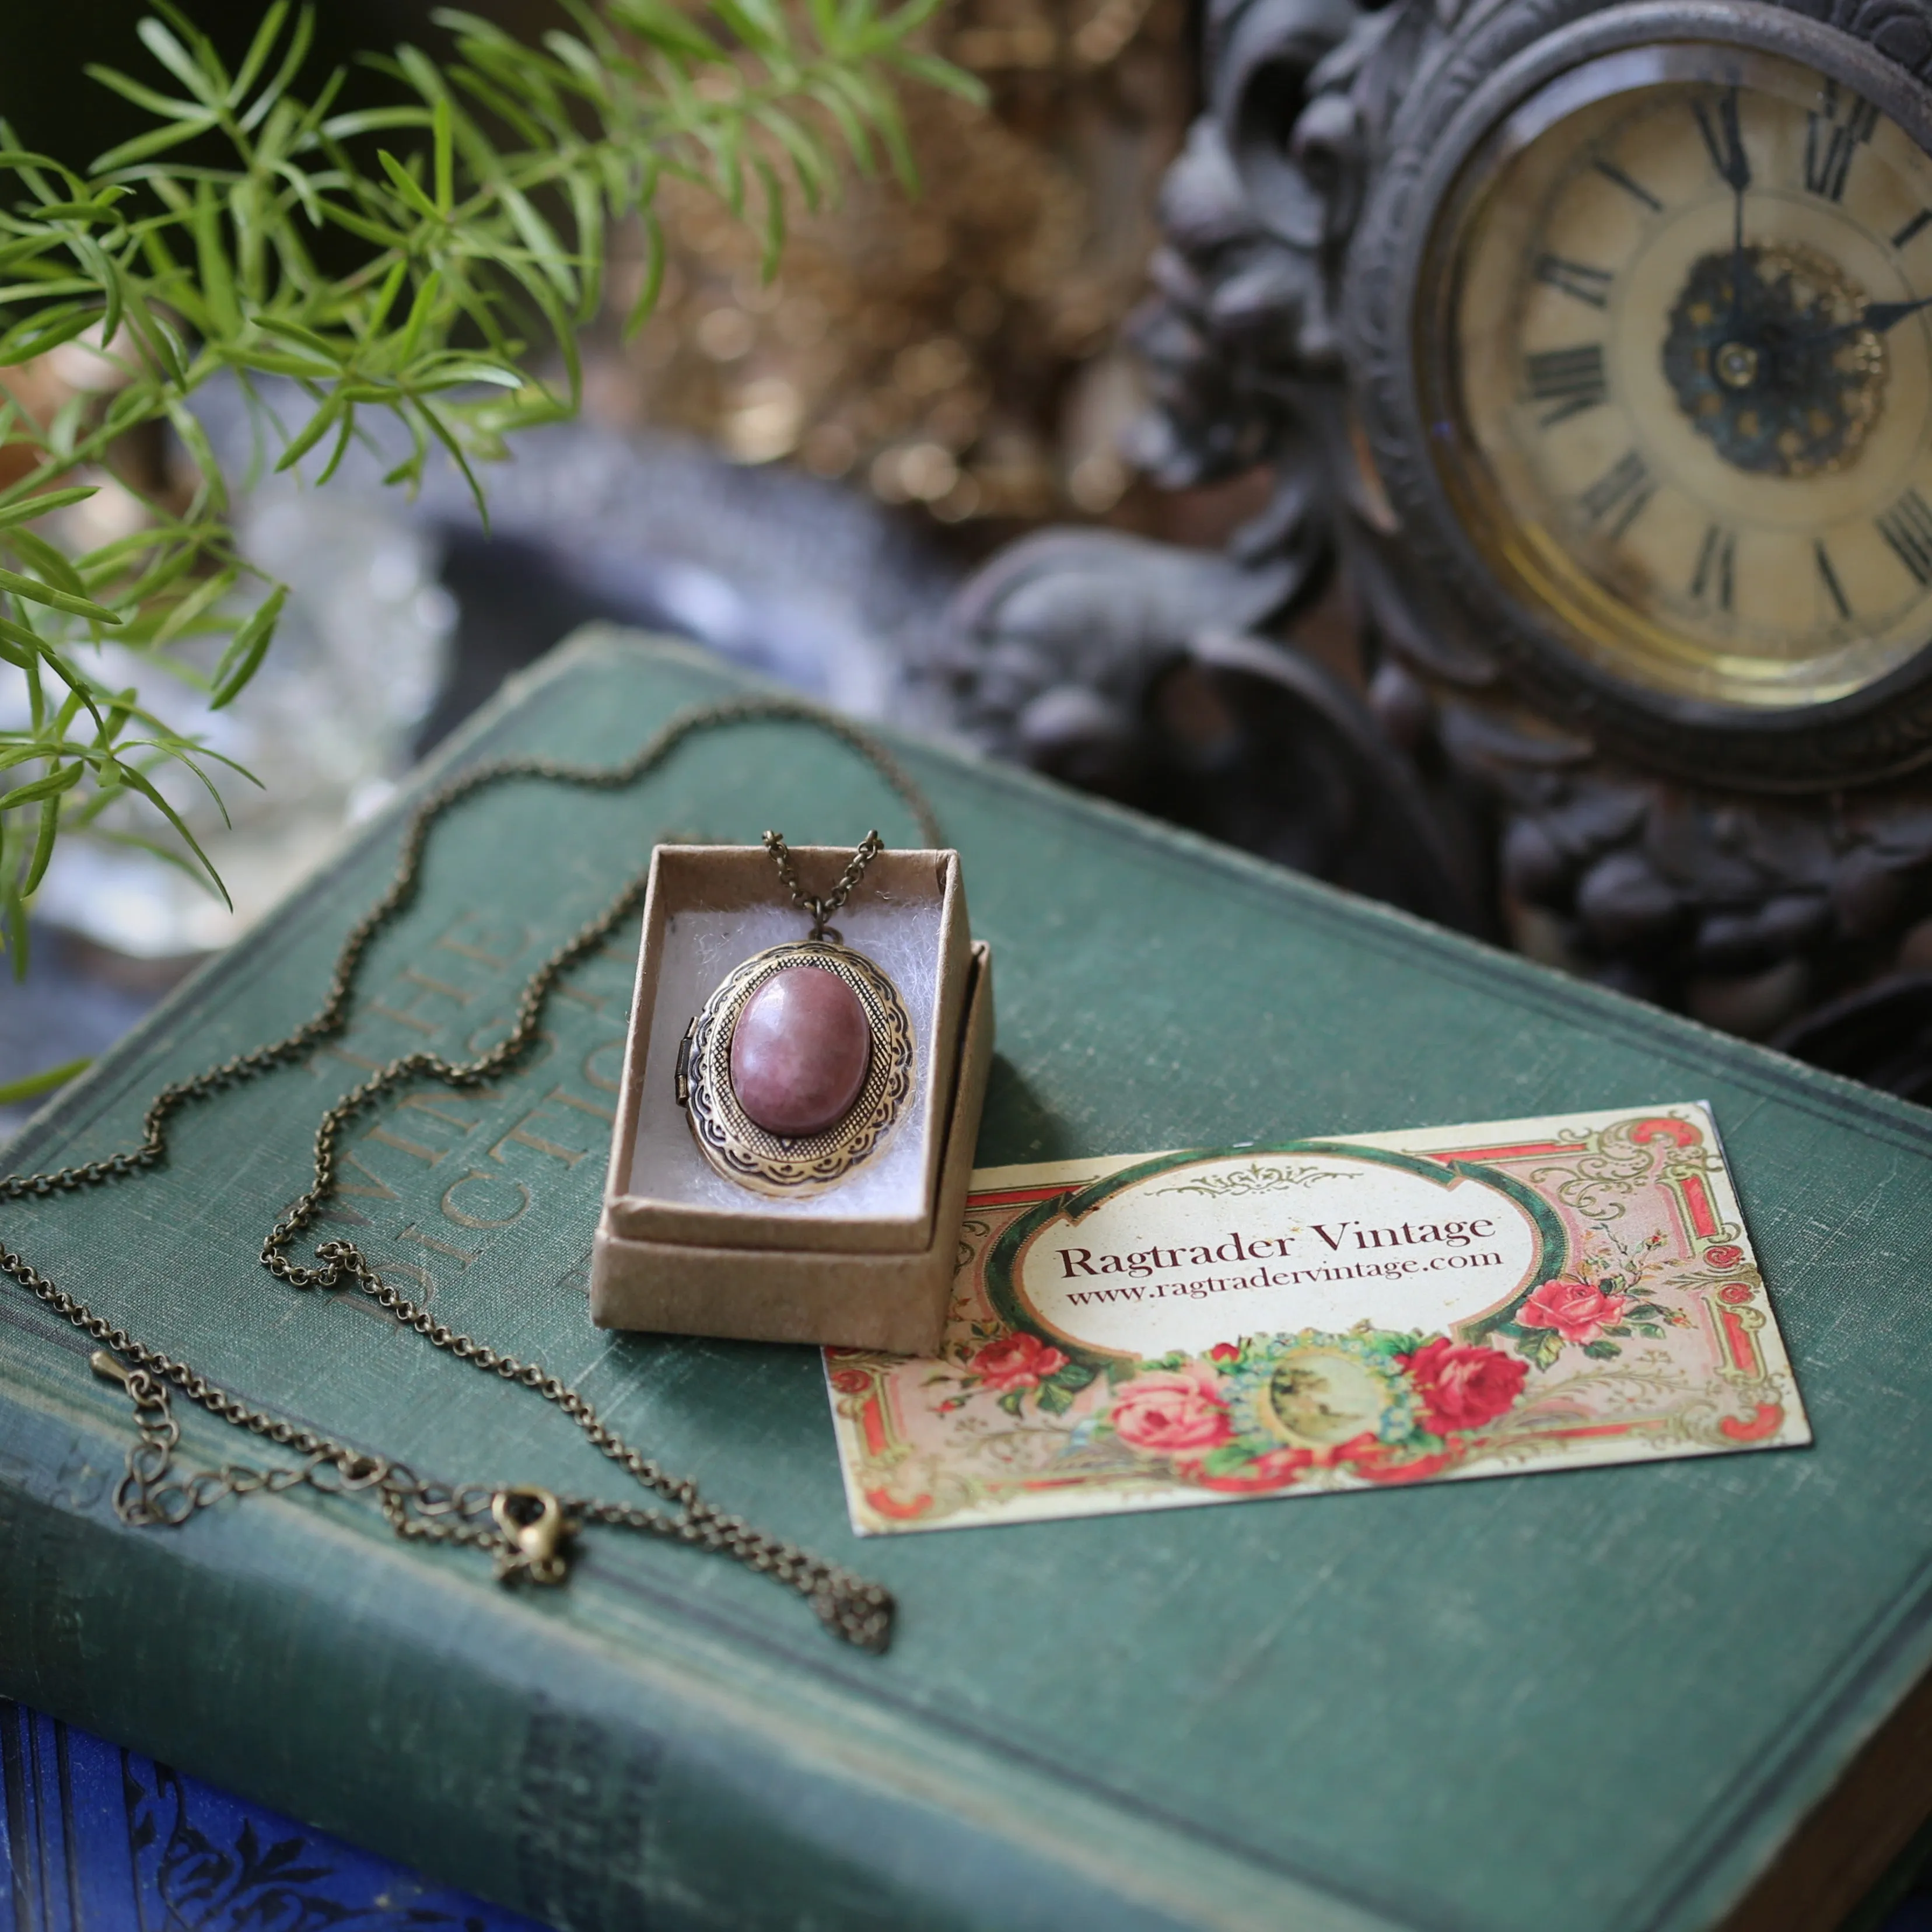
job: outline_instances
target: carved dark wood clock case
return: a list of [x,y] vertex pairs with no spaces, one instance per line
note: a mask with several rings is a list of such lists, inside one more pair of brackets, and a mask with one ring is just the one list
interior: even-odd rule
[[[1136,326],[1157,404],[1138,454],[1162,482],[1190,485],[1271,465],[1275,500],[1222,558],[1185,560],[1132,539],[1064,533],[1019,547],[970,587],[954,618],[957,689],[980,734],[1050,764],[1081,731],[1072,688],[1101,695],[1085,729],[1155,736],[1176,664],[1227,679],[1231,633],[1292,655],[1297,620],[1338,562],[1368,668],[1366,710],[1330,682],[1310,700],[1343,736],[1370,729],[1402,770],[1357,760],[1359,782],[1389,792],[1480,924],[1486,902],[1525,947],[1745,1033],[1774,1034],[1909,1091],[1932,1076],[1932,8],[1919,0],[1216,0],[1204,21],[1205,109],[1166,185],[1156,296]],[[1471,831],[1460,861],[1441,826],[1456,814]]]

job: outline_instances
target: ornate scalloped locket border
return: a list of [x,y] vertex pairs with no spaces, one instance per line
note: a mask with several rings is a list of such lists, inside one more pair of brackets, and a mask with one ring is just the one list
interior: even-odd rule
[[[890,1132],[903,1111],[913,1085],[914,1034],[910,1016],[892,980],[868,958],[841,944],[808,940],[770,949],[745,962],[726,976],[686,1029],[678,1060],[679,1096],[704,1157],[722,1175],[760,1192],[793,1196],[832,1186],[874,1152]],[[868,1065],[859,1095],[842,1118],[820,1132],[786,1139],[752,1121],[739,1102],[731,1077],[731,1046],[738,1019],[758,991],[777,975],[800,967],[832,972],[857,995],[871,1034]]]

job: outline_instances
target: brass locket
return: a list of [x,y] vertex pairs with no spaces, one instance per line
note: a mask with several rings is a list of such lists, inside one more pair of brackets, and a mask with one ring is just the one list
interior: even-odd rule
[[770,831],[764,840],[796,905],[813,917],[810,937],[760,952],[729,973],[687,1026],[676,1057],[676,1095],[704,1158],[721,1175],[760,1193],[795,1197],[836,1185],[879,1148],[902,1113],[914,1084],[914,1030],[907,1007],[892,979],[868,956],[848,946],[828,924],[883,848],[876,830],[859,844],[834,891],[821,899],[805,893],[782,835]]

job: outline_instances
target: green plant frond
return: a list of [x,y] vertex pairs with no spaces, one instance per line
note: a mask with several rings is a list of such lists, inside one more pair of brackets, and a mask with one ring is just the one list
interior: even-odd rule
[[86,767],[77,761],[59,767],[39,779],[23,783],[0,794],[0,812],[27,805],[52,799],[79,782]]
[[862,176],[870,177],[877,172],[877,160],[862,118],[837,88],[827,79],[815,79],[808,83],[807,92],[826,112],[839,131],[854,165]]
[[94,1064],[91,1058],[80,1058],[50,1067],[0,1087],[0,1106],[17,1106],[52,1093],[76,1078]]
[[385,132],[401,128],[428,128],[431,118],[428,109],[410,105],[352,110],[329,118],[321,124],[320,131],[331,140],[340,141],[371,132]]
[[925,85],[952,94],[975,107],[985,107],[989,98],[988,89],[978,77],[937,56],[897,48],[887,56],[892,65],[906,75]]
[[206,310],[214,328],[224,335],[235,334],[242,327],[242,313],[238,304],[234,273],[220,231],[220,208],[211,185],[205,182],[200,184],[194,202],[194,232]]
[[50,579],[56,587],[76,597],[82,596],[87,586],[67,554],[37,532],[17,526],[9,532],[4,541],[21,560],[44,578]]
[[[471,66],[460,65],[452,70],[452,82],[534,148],[546,139],[544,128],[510,93]],[[473,172],[485,180],[501,172],[501,164],[494,149],[484,142],[478,150],[466,156]]]
[[506,183],[500,190],[502,200],[524,244],[563,302],[574,304],[578,298],[577,278],[572,272],[570,259],[556,233],[521,190]]
[[335,475],[356,436],[358,426],[354,409],[344,411],[336,439],[315,481],[316,488],[326,484]]
[[236,633],[215,671],[209,702],[210,710],[223,709],[244,690],[259,667],[273,638],[287,594],[287,586],[279,584]]
[[411,386],[416,388],[447,388],[479,383],[513,391],[523,389],[526,380],[521,371],[501,364],[485,362],[460,352],[440,352],[417,365],[409,373]]
[[440,8],[432,10],[432,22],[447,32],[460,44],[467,41],[481,44],[500,44],[514,51],[522,46],[496,22],[460,8]]
[[0,589],[32,602],[86,617],[99,625],[118,626],[122,620],[112,611],[86,597],[65,591],[20,573],[0,567]]
[[706,34],[691,18],[663,0],[612,0],[610,11],[620,24],[662,52],[680,55],[687,58],[707,63],[723,62],[729,58],[728,49]]
[[[769,275],[784,243],[791,194],[814,209],[836,196],[844,159],[869,172],[882,156],[910,179],[910,148],[892,89],[904,82],[980,98],[980,83],[914,44],[935,0],[558,0],[566,24],[532,44],[460,8],[434,16],[455,43],[447,62],[407,46],[367,62],[408,96],[389,105],[341,111],[342,69],[305,86],[315,6],[272,0],[232,73],[175,0],[158,0],[136,32],[158,73],[140,79],[104,64],[88,71],[153,124],[98,158],[85,176],[22,148],[1,123],[0,367],[18,364],[84,336],[116,365],[112,389],[72,398],[40,424],[0,401],[0,445],[25,453],[28,467],[0,489],[0,655],[26,682],[31,730],[0,734],[0,768],[34,774],[0,795],[0,927],[18,955],[26,904],[64,828],[152,849],[220,893],[214,866],[154,780],[170,764],[186,765],[219,803],[212,753],[89,671],[92,648],[112,638],[219,709],[236,700],[265,660],[286,600],[238,554],[229,530],[228,484],[192,404],[197,387],[230,370],[248,402],[253,478],[272,460],[291,470],[318,451],[326,480],[380,410],[403,425],[410,449],[386,479],[413,489],[440,449],[488,516],[476,464],[505,454],[507,436],[570,414],[582,388],[577,334],[601,304],[613,225],[636,218],[644,230],[644,275],[624,327],[634,332],[658,299],[665,251],[652,201],[665,176],[702,184],[755,227]],[[73,556],[36,525],[91,495],[118,438],[151,423],[167,424],[199,473],[187,505],[144,502],[143,527]],[[309,399],[292,429],[277,416],[255,377],[290,378]],[[113,802],[154,814],[158,838],[98,822]],[[554,390],[531,375],[532,341],[559,356],[563,377]],[[212,634],[224,646],[211,673],[176,647]],[[313,237],[327,227],[361,259],[338,268]]]
[[[125,848],[144,851],[174,867],[204,891],[210,890],[208,878],[179,849],[162,841],[124,829],[104,827],[93,830],[92,836],[98,842]],[[101,794],[104,803],[111,802],[122,794],[118,790]],[[68,814],[76,828],[88,823],[77,814]]]
[[22,496],[19,493],[19,484],[0,493],[0,530],[29,520],[91,498],[98,492],[99,485],[74,486]]
[[486,496],[460,440],[443,419],[437,408],[423,397],[412,398],[412,414],[422,422],[446,450],[467,484],[486,532],[489,528],[488,507]]
[[[136,792],[164,818],[179,841],[194,856],[204,881],[213,888],[228,910],[233,910],[233,901],[210,860],[183,818],[155,787],[146,774],[131,764],[118,760],[116,767],[124,786]],[[170,755],[187,763],[185,754],[171,751]]]
[[[117,70],[102,64],[89,63],[82,70],[88,76],[147,112],[165,121],[195,123],[198,128],[214,125],[214,116],[206,103],[166,96],[139,82]],[[109,166],[98,159],[91,165],[90,172],[98,175],[111,171]],[[18,166],[22,163],[10,157],[4,164]]]
[[421,282],[401,334],[395,344],[390,360],[405,364],[412,358],[436,308],[443,280],[440,271],[432,270]]
[[0,770],[12,770],[25,763],[42,761],[51,756],[58,755],[58,748],[50,746],[36,737],[22,742],[15,742],[7,734],[0,734]]
[[[44,800],[39,808],[35,836],[24,874],[19,883],[18,890],[22,900],[30,900],[41,882],[52,856],[62,815],[62,799],[56,796]],[[77,778],[81,768],[75,767]]]
[[158,646],[186,633],[198,617],[232,590],[240,578],[239,569],[231,568],[208,578],[181,598],[154,634],[152,642]]
[[190,771],[204,786],[212,790],[212,783],[198,761],[206,760],[220,764],[259,790],[266,789],[260,778],[237,760],[214,750],[199,738],[164,730],[152,739],[124,740],[122,748],[148,747],[156,753],[155,770],[170,762],[178,763]]
[[64,469],[90,454],[93,439],[82,440],[80,434],[86,410],[85,399],[76,397],[62,405],[48,423],[41,444],[47,453],[47,463],[42,467],[48,470]]
[[99,318],[100,309],[91,301],[66,304],[32,314],[0,334],[0,366],[16,366],[46,353],[81,334]]
[[378,152],[378,160],[401,200],[411,211],[432,223],[440,222],[441,213],[430,199],[409,167],[386,149]]
[[175,9],[166,5],[166,0],[155,0],[159,10],[176,19],[189,34],[195,47],[192,54],[162,21],[150,17],[139,22],[136,32],[145,46],[203,106],[218,115],[223,109],[229,80],[206,40],[188,27]]
[[731,32],[746,49],[760,56],[788,52],[792,39],[783,14],[764,0],[712,0],[712,4]]
[[762,277],[768,283],[776,273],[786,236],[785,196],[783,186],[774,167],[761,156],[753,156],[751,164],[760,183],[763,195],[763,245],[760,266]]
[[288,0],[272,0],[229,88],[226,104],[231,110],[239,106],[267,61],[288,14]]
[[[108,722],[98,708],[90,680],[48,641],[16,625],[7,622],[1,634],[26,644],[34,656],[35,671],[42,664],[69,687],[70,698],[94,718],[98,732],[106,734]],[[40,742],[38,734],[46,724],[37,711],[34,743]],[[0,746],[15,742],[11,735],[0,732]]]
[[[290,88],[305,62],[313,42],[315,8],[305,3],[296,15],[296,23],[280,67],[240,120],[238,125],[244,134],[250,131],[281,105]],[[291,129],[299,124],[291,116]],[[340,86],[339,75],[334,85]]]
[[85,182],[52,157],[16,146],[10,124],[0,119],[0,167],[21,172],[23,179],[44,176],[50,172],[60,175],[76,192],[85,187]]
[[556,58],[560,71],[569,76],[586,99],[601,100],[606,92],[605,68],[590,47],[579,38],[555,29],[544,35],[543,44]]
[[171,396],[165,400],[165,413],[169,424],[181,439],[196,466],[200,480],[195,495],[197,508],[214,515],[225,515],[228,502],[226,488],[218,460],[202,426],[182,398]]

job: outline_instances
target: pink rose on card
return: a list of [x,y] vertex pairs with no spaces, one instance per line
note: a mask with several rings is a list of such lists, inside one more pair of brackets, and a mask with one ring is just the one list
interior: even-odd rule
[[1000,1391],[1036,1387],[1066,1365],[1070,1358],[1029,1333],[1017,1332],[986,1344],[968,1364],[969,1372],[981,1378],[986,1387]]
[[1418,1394],[1426,1425],[1437,1436],[1479,1428],[1506,1412],[1520,1394],[1528,1372],[1528,1363],[1489,1347],[1456,1343],[1439,1336],[1401,1360]]
[[1529,1297],[1516,1318],[1524,1327],[1556,1330],[1565,1342],[1585,1345],[1594,1340],[1620,1318],[1628,1298],[1604,1294],[1600,1288],[1574,1278],[1556,1277],[1542,1283]]
[[1220,1379],[1216,1372],[1202,1363],[1174,1372],[1159,1372],[1137,1377],[1120,1390],[1112,1409],[1111,1420],[1119,1438],[1136,1448],[1172,1454],[1198,1454],[1229,1440],[1232,1433],[1228,1410],[1220,1394]]

